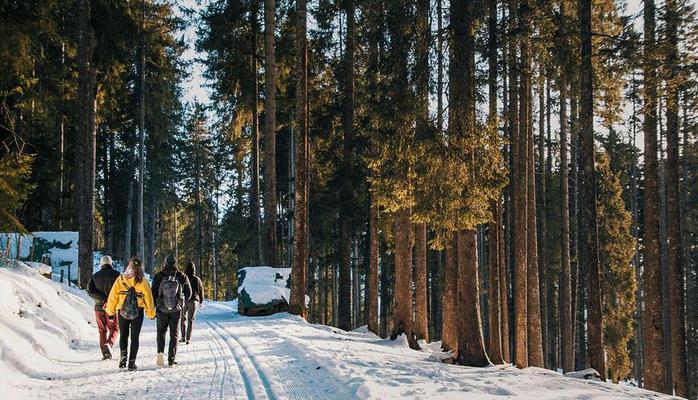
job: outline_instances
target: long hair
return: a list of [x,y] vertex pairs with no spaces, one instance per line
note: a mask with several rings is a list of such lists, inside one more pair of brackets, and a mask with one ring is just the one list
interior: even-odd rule
[[195,263],[193,261],[189,261],[186,265],[184,271],[184,272],[187,276],[191,276],[195,275],[196,271]]
[[137,257],[130,258],[129,265],[133,267],[132,268],[134,272],[134,277],[136,282],[139,283],[144,279],[144,275],[143,264],[141,259]]

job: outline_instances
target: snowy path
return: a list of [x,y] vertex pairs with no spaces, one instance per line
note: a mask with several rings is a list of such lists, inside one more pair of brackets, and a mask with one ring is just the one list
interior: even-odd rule
[[[142,329],[137,373],[118,369],[116,360],[102,361],[95,349],[81,349],[76,360],[69,362],[56,362],[60,370],[42,380],[35,380],[24,389],[34,398],[67,399],[133,399],[156,398],[180,399],[322,399],[331,396],[336,400],[355,398],[327,370],[317,369],[316,363],[301,352],[288,350],[288,343],[261,321],[238,316],[231,305],[220,303],[207,303],[199,314],[194,337],[190,345],[180,344],[177,360],[179,365],[173,368],[159,368],[155,366],[155,321],[146,320]],[[249,350],[250,346],[260,347],[260,342],[267,342],[268,347],[255,355]],[[113,350],[115,357],[118,352],[118,343]]]

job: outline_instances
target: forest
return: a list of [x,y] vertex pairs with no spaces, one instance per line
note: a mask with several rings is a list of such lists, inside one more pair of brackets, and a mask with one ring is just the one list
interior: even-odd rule
[[[698,3],[692,0],[190,0],[0,0],[0,232],[79,231],[79,285],[84,288],[92,274],[94,250],[123,261],[142,256],[147,274],[153,274],[168,254],[197,263],[210,300],[235,299],[239,268],[262,265],[292,268],[290,310],[310,322],[351,330],[362,326],[386,339],[405,335],[411,348],[440,339],[450,363],[476,367],[508,363],[569,372],[592,368],[604,379],[688,398],[698,398]],[[197,67],[210,99],[192,101],[186,92]]]

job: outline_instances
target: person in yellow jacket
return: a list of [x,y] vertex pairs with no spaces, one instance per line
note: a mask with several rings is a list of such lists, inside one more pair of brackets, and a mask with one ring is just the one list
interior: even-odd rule
[[[123,273],[114,283],[109,294],[105,310],[110,317],[120,313],[118,320],[120,337],[119,343],[121,353],[119,367],[125,369],[128,355],[128,370],[132,371],[138,369],[135,363],[139,347],[139,337],[144,319],[144,315],[151,319],[155,318],[155,308],[150,286],[144,275],[142,261],[135,256],[130,261]],[[125,313],[121,312],[128,295],[130,287],[134,289],[137,300],[137,312],[135,318],[129,319]],[[128,348],[129,333],[131,341],[129,355]]]

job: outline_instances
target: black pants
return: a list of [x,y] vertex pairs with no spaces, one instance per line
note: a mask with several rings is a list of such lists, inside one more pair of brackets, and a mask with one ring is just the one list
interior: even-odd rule
[[181,327],[181,331],[182,337],[186,339],[186,341],[190,341],[192,335],[193,323],[196,317],[197,310],[199,306],[199,302],[195,300],[191,300],[187,302],[182,311]]
[[164,353],[165,341],[165,334],[169,328],[170,337],[168,351],[168,361],[174,360],[176,355],[178,340],[178,327],[181,313],[180,311],[169,313],[157,311],[157,353]]
[[130,360],[135,360],[139,349],[139,339],[140,333],[144,319],[144,309],[139,308],[138,316],[132,320],[128,320],[122,317],[118,317],[120,339],[119,341],[121,354],[123,355],[127,354],[129,335],[131,340],[130,347]]

